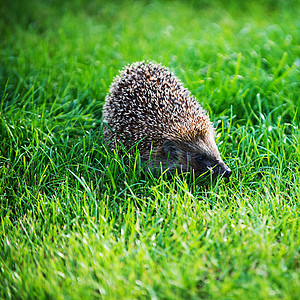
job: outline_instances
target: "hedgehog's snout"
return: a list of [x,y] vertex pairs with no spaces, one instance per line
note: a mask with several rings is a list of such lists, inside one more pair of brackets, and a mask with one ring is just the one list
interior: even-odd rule
[[217,175],[222,175],[224,177],[229,178],[231,176],[232,172],[230,168],[222,161],[220,162],[219,162],[213,170],[214,171],[214,175],[219,176]]
[[220,174],[227,178],[229,178],[231,176],[232,172],[228,166],[224,163],[222,162],[220,167],[221,171],[220,169]]
[[229,178],[231,176],[232,172],[230,168],[228,168],[228,170],[227,168],[223,174],[224,177]]

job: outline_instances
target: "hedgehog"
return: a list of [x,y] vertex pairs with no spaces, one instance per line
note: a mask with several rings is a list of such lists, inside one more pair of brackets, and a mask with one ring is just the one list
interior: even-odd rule
[[207,113],[200,105],[194,96],[185,88],[180,80],[163,65],[152,62],[134,62],[122,69],[112,82],[103,107],[104,137],[111,148],[115,149],[120,143],[127,147],[137,146],[142,162],[153,161],[152,167],[157,170],[167,170],[172,173],[179,172],[194,172],[195,176],[210,174],[214,177],[221,175],[227,178],[231,176],[231,170],[222,160],[215,141],[215,131]]

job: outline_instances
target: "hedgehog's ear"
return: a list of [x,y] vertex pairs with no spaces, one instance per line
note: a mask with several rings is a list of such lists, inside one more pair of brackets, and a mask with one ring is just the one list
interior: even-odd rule
[[166,156],[167,157],[172,158],[172,159],[177,157],[178,151],[178,146],[176,142],[172,140],[165,140],[164,144],[163,145],[164,152]]

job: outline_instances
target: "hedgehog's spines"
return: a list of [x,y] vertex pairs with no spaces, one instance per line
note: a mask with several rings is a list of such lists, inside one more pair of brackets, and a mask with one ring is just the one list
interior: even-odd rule
[[160,64],[142,61],[131,64],[123,68],[115,78],[109,90],[104,108],[104,119],[110,127],[118,133],[118,136],[112,132],[105,131],[105,135],[111,138],[119,140],[125,144],[129,137],[135,144],[144,137],[149,137],[145,141],[140,143],[139,147],[145,150],[150,146],[145,143],[148,139],[153,142],[153,146],[161,145],[164,139],[168,138],[172,138],[177,140],[192,141],[199,135],[203,135],[211,126],[208,115],[186,88],[184,88],[182,82],[172,73],[165,67]]

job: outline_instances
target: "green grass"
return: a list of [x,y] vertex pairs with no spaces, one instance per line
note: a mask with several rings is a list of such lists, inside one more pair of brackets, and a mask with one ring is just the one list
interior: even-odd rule
[[[184,299],[206,298],[223,299],[275,298],[296,299],[300,298],[300,171],[299,90],[300,43],[299,10],[297,1],[266,1],[261,6],[259,1],[231,1],[225,5],[220,1],[185,2],[173,1],[104,2],[98,1],[32,1],[7,1],[0,4],[0,210],[0,298],[25,299],[135,298]],[[111,81],[123,65],[143,59],[155,60],[169,67],[208,111],[217,131],[217,141],[222,157],[234,172],[229,182],[222,180],[204,185],[188,180],[187,176],[155,177],[141,170],[138,154],[125,152],[113,153],[103,145],[101,116],[103,103]]]

